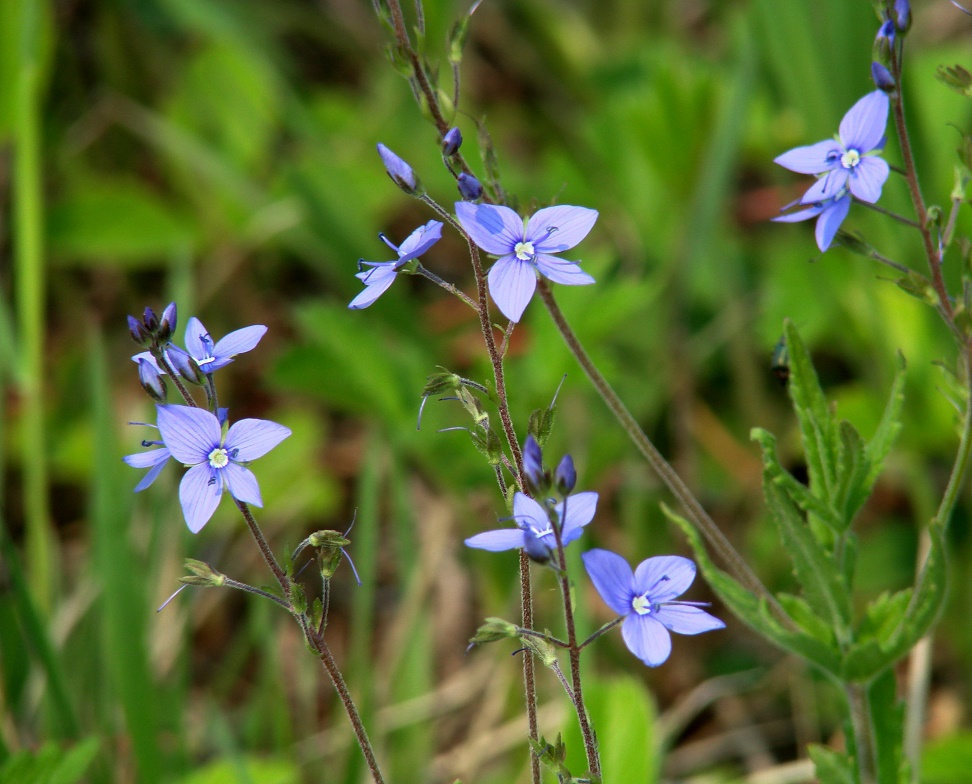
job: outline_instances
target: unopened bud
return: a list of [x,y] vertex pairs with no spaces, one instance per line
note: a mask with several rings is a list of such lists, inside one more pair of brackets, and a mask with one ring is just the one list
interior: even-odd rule
[[461,133],[458,127],[453,127],[445,134],[442,140],[442,148],[444,156],[449,157],[455,154],[459,149],[463,141]]
[[569,454],[563,457],[555,472],[555,481],[558,492],[563,495],[569,494],[573,489],[576,484],[576,472],[572,458]]
[[411,167],[402,159],[384,145],[379,142],[377,149],[389,176],[396,185],[407,194],[414,195],[419,191],[419,183]]
[[185,559],[184,565],[191,575],[180,578],[180,582],[188,585],[192,585],[204,587],[218,587],[223,585],[227,577],[204,562],[194,559]]
[[879,62],[876,61],[872,63],[871,69],[872,79],[876,87],[886,93],[893,93],[897,87],[893,76],[887,68]]
[[157,334],[157,339],[160,345],[163,345],[170,342],[172,335],[175,331],[177,322],[177,314],[176,303],[172,301],[165,309],[160,320],[159,327]]
[[157,331],[159,324],[158,318],[154,312],[150,307],[146,307],[143,314],[143,323],[146,329],[153,334]]
[[526,481],[536,489],[543,489],[546,484],[542,466],[542,452],[539,445],[532,435],[529,435],[524,443],[523,452],[523,467]]
[[166,351],[166,355],[173,368],[179,376],[189,383],[197,385],[202,385],[204,381],[204,374],[195,359],[185,351],[174,346],[170,346]]
[[459,175],[457,182],[459,191],[463,199],[467,201],[474,201],[479,199],[483,193],[483,188],[478,179],[464,172]]
[[904,33],[908,31],[911,25],[911,17],[910,4],[909,0],[895,0],[893,6],[891,15],[897,30]]
[[165,383],[155,365],[143,357],[138,360],[139,381],[146,392],[155,402],[163,404],[167,403],[167,391]]
[[152,343],[152,337],[150,333],[145,327],[143,322],[130,315],[127,317],[130,335],[133,341],[141,347],[149,347]]
[[475,634],[470,640],[470,647],[475,645],[498,641],[503,639],[516,638],[518,635],[518,629],[514,624],[497,617],[490,617],[485,619],[485,623],[478,628]]

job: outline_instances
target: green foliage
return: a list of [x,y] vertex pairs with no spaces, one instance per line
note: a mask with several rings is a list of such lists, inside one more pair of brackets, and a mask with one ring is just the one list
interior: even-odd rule
[[53,743],[48,743],[35,752],[21,751],[7,758],[0,767],[0,784],[75,784],[83,780],[99,749],[99,739],[90,736],[70,748],[64,749]]

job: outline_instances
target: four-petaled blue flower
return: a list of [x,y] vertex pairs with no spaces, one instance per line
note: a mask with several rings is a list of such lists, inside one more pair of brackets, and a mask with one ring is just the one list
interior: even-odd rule
[[[538,502],[525,494],[517,492],[514,497],[513,518],[518,528],[494,530],[475,535],[465,540],[465,544],[470,547],[495,552],[518,548],[523,548],[533,560],[546,561],[556,550],[556,538],[548,514]],[[561,537],[564,547],[581,536],[583,527],[590,523],[595,514],[598,497],[596,492],[589,491],[573,495],[557,504],[554,509],[561,526]]]
[[390,287],[400,269],[407,263],[423,254],[441,238],[442,222],[432,220],[413,231],[400,246],[395,246],[382,234],[378,235],[399,257],[396,261],[380,262],[371,262],[359,260],[359,270],[363,265],[371,268],[355,274],[367,287],[348,304],[349,309],[362,309],[369,306]]
[[889,165],[877,155],[884,148],[889,102],[888,96],[882,90],[875,90],[862,98],[847,112],[841,122],[837,138],[793,149],[777,157],[774,162],[794,172],[818,175],[818,180],[799,201],[799,205],[813,205],[808,209],[777,217],[775,221],[790,222],[808,219],[820,215],[816,232],[817,243],[822,251],[828,248],[850,205],[850,196],[869,203],[877,201],[889,173]]
[[173,457],[189,467],[180,484],[180,500],[187,525],[194,534],[208,522],[219,503],[225,488],[236,501],[263,506],[257,481],[246,464],[264,455],[292,433],[287,427],[265,420],[243,419],[233,424],[225,434],[216,416],[205,409],[175,405],[158,405],[158,426],[164,445]]
[[[192,317],[188,320],[185,335],[186,351],[196,362],[203,373],[211,374],[231,363],[236,355],[247,352],[255,348],[267,331],[267,327],[262,325],[254,325],[235,330],[214,343],[208,332],[198,318]],[[149,352],[143,352],[132,357],[135,362],[145,358],[160,372],[164,372]],[[165,351],[182,351],[176,347],[170,346]]]
[[669,631],[691,635],[722,628],[726,625],[700,608],[699,603],[675,601],[693,582],[697,568],[691,560],[678,556],[656,556],[643,561],[634,572],[622,557],[606,550],[597,549],[581,554],[585,567],[597,591],[612,610],[623,616],[622,635],[626,646],[648,666],[660,666],[671,653],[671,639]]
[[[123,460],[126,464],[134,468],[150,468],[148,472],[136,486],[134,492],[139,492],[150,486],[159,475],[171,456],[170,450],[164,446],[163,442],[159,440],[145,440],[141,444],[146,447],[155,446],[160,446],[160,449],[151,449],[147,451],[125,456]],[[154,425],[147,425],[154,428]]]
[[577,262],[561,259],[552,255],[572,248],[586,237],[598,217],[598,212],[587,208],[565,205],[541,209],[526,221],[508,207],[460,202],[455,204],[457,219],[475,244],[487,252],[499,257],[488,273],[489,292],[500,310],[512,322],[518,322],[536,289],[536,277],[538,273],[555,282],[567,285],[587,285],[595,282],[593,277],[580,269]]

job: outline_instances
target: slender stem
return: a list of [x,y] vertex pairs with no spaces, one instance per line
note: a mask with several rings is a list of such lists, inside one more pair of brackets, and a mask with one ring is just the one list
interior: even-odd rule
[[169,376],[170,379],[176,387],[188,407],[199,407],[183,383],[166,356],[164,349],[160,348],[152,351],[153,355],[157,362]]
[[901,86],[901,61],[899,47],[892,47],[891,56],[892,73],[899,87],[896,100],[892,100],[892,113],[898,137],[905,171],[904,175],[916,214],[918,225],[932,277],[932,282],[938,296],[940,309],[949,326],[954,329],[954,310],[948,295],[941,268],[941,258],[930,229],[928,212],[922,195],[904,114],[903,93]]
[[942,236],[942,241],[943,247],[947,247],[951,244],[957,220],[959,210],[964,201],[962,198],[953,196],[952,203]]
[[[920,639],[911,651],[908,662],[905,702],[904,740],[903,744],[905,757],[908,761],[913,781],[919,780],[920,772],[922,742],[931,672],[933,638],[930,634]],[[931,544],[929,531],[923,530],[919,542],[918,565],[923,564],[928,555]],[[916,582],[920,577],[920,572],[916,577]]]
[[[535,741],[539,740],[539,728],[537,710],[535,662],[531,651],[525,651],[523,657],[524,686],[529,730],[529,737]],[[526,629],[533,629],[533,614],[532,589],[530,575],[530,561],[525,551],[521,549],[519,553],[519,567],[521,602],[521,624]],[[531,750],[530,756],[531,764],[531,777],[534,784],[540,784],[541,780],[540,760]]]
[[419,263],[416,268],[416,273],[426,278],[455,296],[469,306],[474,310],[478,311],[479,307],[470,297],[450,283],[444,280],[430,271]]
[[320,659],[334,686],[345,709],[355,734],[357,742],[365,758],[375,784],[385,784],[366,730],[341,673],[333,656],[322,637],[315,635],[310,635],[309,640],[316,645]]
[[876,784],[876,752],[867,686],[863,684],[853,683],[847,683],[845,689],[854,735],[859,784]]
[[792,628],[793,622],[721,531],[683,481],[650,440],[613,389],[591,360],[564,317],[546,281],[540,278],[537,288],[546,307],[566,344],[614,416],[653,469],[679,501],[685,513],[736,578],[748,590],[766,601],[783,623]]
[[867,208],[891,218],[896,221],[911,227],[920,229],[921,225],[917,222],[906,218],[876,204],[859,200],[858,203]]
[[234,499],[235,504],[241,512],[253,537],[256,542],[265,561],[283,590],[285,596],[289,601],[291,591],[289,579],[277,560],[247,504],[241,501]]
[[558,662],[556,660],[550,665],[550,669],[554,672],[572,703],[576,705],[575,696],[570,683],[563,672]]
[[969,345],[962,357],[962,371],[964,378],[967,398],[963,426],[955,462],[947,485],[933,522],[939,535],[943,532],[950,518],[959,494],[963,488],[972,455],[972,368],[970,368]]
[[618,625],[624,620],[625,616],[619,616],[619,617],[605,624],[589,636],[579,647],[582,650],[598,638],[611,629]]
[[533,637],[542,640],[558,648],[569,649],[569,644],[557,638],[542,632],[532,629],[526,629],[517,627],[517,634]]
[[231,578],[225,577],[223,584],[224,586],[257,595],[270,600],[281,606],[289,612],[293,612],[293,607],[287,602],[279,597],[264,590],[235,580]]

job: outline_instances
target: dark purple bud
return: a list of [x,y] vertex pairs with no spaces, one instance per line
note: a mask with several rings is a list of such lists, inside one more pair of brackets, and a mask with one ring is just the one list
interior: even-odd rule
[[878,62],[873,62],[871,68],[872,78],[877,88],[887,93],[892,93],[896,88],[896,84],[894,78],[890,72],[885,66]]
[[166,351],[166,356],[176,373],[189,383],[198,385],[202,385],[204,381],[204,375],[195,359],[183,350],[171,345]]
[[396,185],[407,194],[414,195],[419,191],[419,184],[411,167],[403,160],[380,142],[377,149],[389,176]]
[[143,324],[148,331],[154,334],[158,328],[159,324],[158,318],[154,312],[150,307],[146,307],[143,316]]
[[572,491],[576,484],[576,472],[572,458],[569,454],[563,457],[558,466],[555,473],[555,482],[557,490],[563,495],[567,495]]
[[874,41],[872,52],[872,57],[873,61],[887,64],[891,62],[891,53],[893,48],[896,31],[894,23],[889,19],[884,22],[879,29]]
[[150,397],[157,403],[164,404],[167,402],[167,392],[165,383],[155,366],[145,358],[140,358],[138,365],[140,382],[143,388]]
[[532,435],[529,435],[524,443],[523,454],[523,466],[527,481],[532,484],[535,488],[542,488],[544,484],[544,480],[542,464],[542,452],[539,445]]
[[543,564],[547,563],[551,556],[551,551],[543,539],[537,536],[532,528],[525,527],[523,531],[524,535],[524,550],[530,559],[538,563]]
[[909,0],[895,0],[892,12],[892,17],[897,30],[901,32],[907,32],[911,25],[911,19],[910,4]]
[[176,303],[172,301],[165,309],[161,317],[157,337],[160,345],[164,345],[171,341],[172,334],[175,332],[177,321],[177,312]]
[[462,143],[462,136],[458,127],[453,127],[443,136],[442,143],[443,155],[447,157],[454,155],[459,149]]
[[458,178],[458,188],[463,199],[467,201],[474,201],[480,198],[483,192],[483,188],[480,182],[473,176],[465,173],[461,173]]
[[148,347],[152,342],[152,336],[145,327],[143,323],[134,317],[129,315],[128,317],[128,325],[131,337],[135,343],[143,347]]

